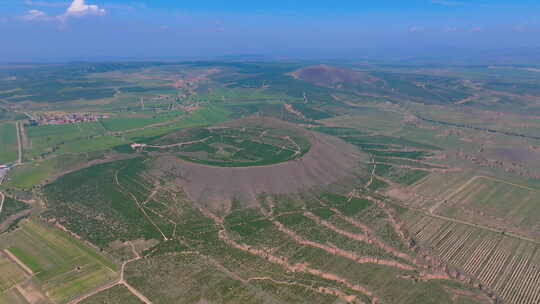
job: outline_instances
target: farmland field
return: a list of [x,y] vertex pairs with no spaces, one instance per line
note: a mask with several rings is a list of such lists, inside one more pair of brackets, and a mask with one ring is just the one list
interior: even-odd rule
[[[11,170],[9,178],[5,183],[10,186],[21,189],[28,189],[41,183],[48,178],[56,176],[60,173],[69,170],[71,170],[86,163],[91,160],[92,154],[90,153],[86,153],[84,154],[69,154],[45,159],[45,160],[18,166]],[[95,158],[100,155],[94,155]]]
[[7,257],[0,253],[0,273],[2,274],[0,277],[0,294],[4,293],[15,285],[21,282],[27,278],[26,273],[15,264],[10,261]]
[[491,289],[506,303],[538,303],[540,299],[540,247],[538,243],[525,240],[476,227],[425,215],[421,213],[411,211],[405,217],[406,227],[414,238],[424,246],[432,247],[442,261],[451,264],[455,272],[471,275],[475,280]]
[[57,125],[51,125],[28,127],[26,129],[30,148],[27,152],[30,158],[34,158],[44,154],[51,153],[67,142],[91,137],[102,134],[105,132],[101,124],[94,122],[88,122],[88,123]]
[[124,131],[132,129],[136,129],[145,127],[149,125],[166,122],[169,121],[176,120],[183,116],[183,111],[177,110],[163,113],[141,115],[141,114],[129,116],[122,117],[108,118],[101,121],[104,127],[109,131]]
[[[32,220],[28,220],[20,224],[20,228],[13,232],[6,235],[0,236],[1,249],[16,260],[20,267],[35,279],[46,297],[55,303],[65,303],[72,298],[116,278],[117,266],[95,251],[66,233],[55,228],[51,228]],[[12,280],[20,279],[20,274],[15,273],[7,279]]]
[[17,139],[16,128],[14,123],[2,123],[0,126],[0,164],[10,163],[17,159]]
[[540,190],[526,186],[519,185],[488,177],[477,176],[472,178],[461,186],[458,190],[447,198],[448,202],[444,204],[438,212],[443,215],[459,218],[473,220],[474,217],[483,218],[482,222],[491,223],[491,225],[502,227],[507,227],[513,231],[526,231],[531,235],[538,235],[540,210]]

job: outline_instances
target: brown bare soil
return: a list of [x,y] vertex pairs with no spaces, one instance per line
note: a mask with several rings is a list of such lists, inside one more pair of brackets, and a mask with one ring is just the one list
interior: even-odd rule
[[336,247],[332,245],[327,245],[303,239],[293,231],[289,229],[287,229],[284,225],[277,221],[273,221],[273,224],[282,232],[287,235],[292,239],[299,243],[299,244],[321,249],[333,255],[337,255],[351,260],[358,264],[365,264],[367,263],[381,265],[399,268],[399,269],[408,271],[412,271],[416,269],[415,267],[397,262],[392,260],[388,260],[380,259],[376,257],[366,256],[359,256],[353,252],[347,251]]
[[26,301],[31,304],[35,304],[44,303],[45,299],[42,293],[35,287],[30,283],[27,283],[23,285],[25,286],[17,285],[15,287],[19,293],[23,296]]
[[323,187],[340,181],[351,180],[360,174],[367,176],[368,168],[360,162],[368,163],[369,159],[367,155],[360,152],[353,146],[337,138],[322,134],[310,132],[311,148],[303,157],[295,160],[266,166],[231,168],[210,166],[184,161],[171,155],[160,156],[156,159],[151,173],[158,176],[166,176],[173,179],[172,183],[182,185],[185,191],[193,201],[207,203],[209,209],[217,210],[211,206],[220,207],[221,211],[235,198],[252,203],[256,201],[257,195],[264,192],[282,194],[295,192],[312,187]]

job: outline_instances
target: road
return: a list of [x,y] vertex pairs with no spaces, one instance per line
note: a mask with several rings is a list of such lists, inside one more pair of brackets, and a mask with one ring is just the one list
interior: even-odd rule
[[501,234],[503,233],[507,236],[512,237],[537,244],[540,244],[540,241],[510,232],[494,228],[489,227],[484,225],[461,220],[432,213],[423,209],[417,208],[410,206],[405,207],[407,208],[419,212],[427,216],[436,218],[448,221],[473,227],[478,228],[484,229],[493,232]]
[[457,127],[471,129],[479,131],[484,131],[486,132],[500,134],[509,136],[527,138],[531,139],[540,140],[540,136],[535,136],[524,134],[509,131],[499,130],[488,128],[469,125],[462,123],[456,123],[450,122],[431,119],[425,118],[416,114],[415,116],[420,120],[435,124]]
[[21,124],[23,123],[19,121],[16,123],[16,127],[18,146],[18,157],[16,165],[18,165],[22,164],[22,134],[23,130]]
[[[18,144],[18,157],[17,162],[13,165],[18,165],[22,164],[22,140],[21,135],[22,129],[20,125],[21,123],[19,120],[16,124],[16,129]],[[0,200],[1,198],[0,205],[0,213],[2,212],[5,199],[5,195],[1,192],[0,193]],[[7,172],[1,172],[4,173],[0,175],[0,185],[1,185]]]
[[1,192],[0,193],[0,214],[1,214],[3,207],[5,199],[5,195]]

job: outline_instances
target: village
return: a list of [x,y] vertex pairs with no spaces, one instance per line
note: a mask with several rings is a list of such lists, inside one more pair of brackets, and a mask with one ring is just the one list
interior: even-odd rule
[[56,125],[67,124],[96,121],[100,119],[108,118],[109,116],[105,114],[93,113],[76,113],[54,112],[44,112],[42,113],[34,113],[30,117],[29,121],[30,125],[36,126],[45,125]]

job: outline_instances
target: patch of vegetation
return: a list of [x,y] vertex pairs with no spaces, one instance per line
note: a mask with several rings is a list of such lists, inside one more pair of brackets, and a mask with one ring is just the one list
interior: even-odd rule
[[145,303],[140,300],[134,295],[123,285],[116,285],[116,286],[100,292],[88,298],[83,300],[78,303],[85,304],[104,304],[108,303],[127,304],[141,304]]
[[372,191],[375,191],[387,188],[389,187],[388,183],[374,177],[372,182],[369,186],[368,189]]
[[[160,145],[148,147],[149,151],[160,151],[164,149],[169,152],[174,151],[181,159],[208,165],[227,167],[243,167],[268,165],[300,158],[309,150],[310,146],[309,140],[294,130],[275,128],[276,127],[253,126],[248,125],[244,127],[233,127],[205,129],[193,129],[179,133],[177,137],[168,136],[153,142]],[[188,143],[183,145],[171,143],[173,141],[180,143]]]
[[20,189],[29,189],[45,182],[47,179],[52,178],[66,171],[71,170],[83,165],[92,160],[101,158],[103,154],[97,153],[87,153],[83,154],[68,154],[59,156],[34,163],[30,163],[15,167],[10,172],[9,177],[6,182],[6,185]]
[[148,220],[140,205],[150,193],[151,185],[140,177],[145,167],[141,158],[113,162],[94,166],[64,175],[54,182],[44,187],[44,191],[50,208],[44,213],[45,217],[54,219],[72,231],[82,236],[101,248],[106,248],[109,243],[115,240],[124,241],[138,239],[162,239],[161,235],[154,225]]
[[30,209],[30,206],[27,204],[9,197],[5,197],[4,203],[3,206],[2,211],[0,214],[0,224],[1,224],[7,219],[11,216],[23,211],[26,210]]
[[376,175],[387,178],[396,183],[409,186],[420,180],[430,174],[430,172],[422,170],[415,170],[399,168],[388,165],[382,164],[378,164],[375,171]]

